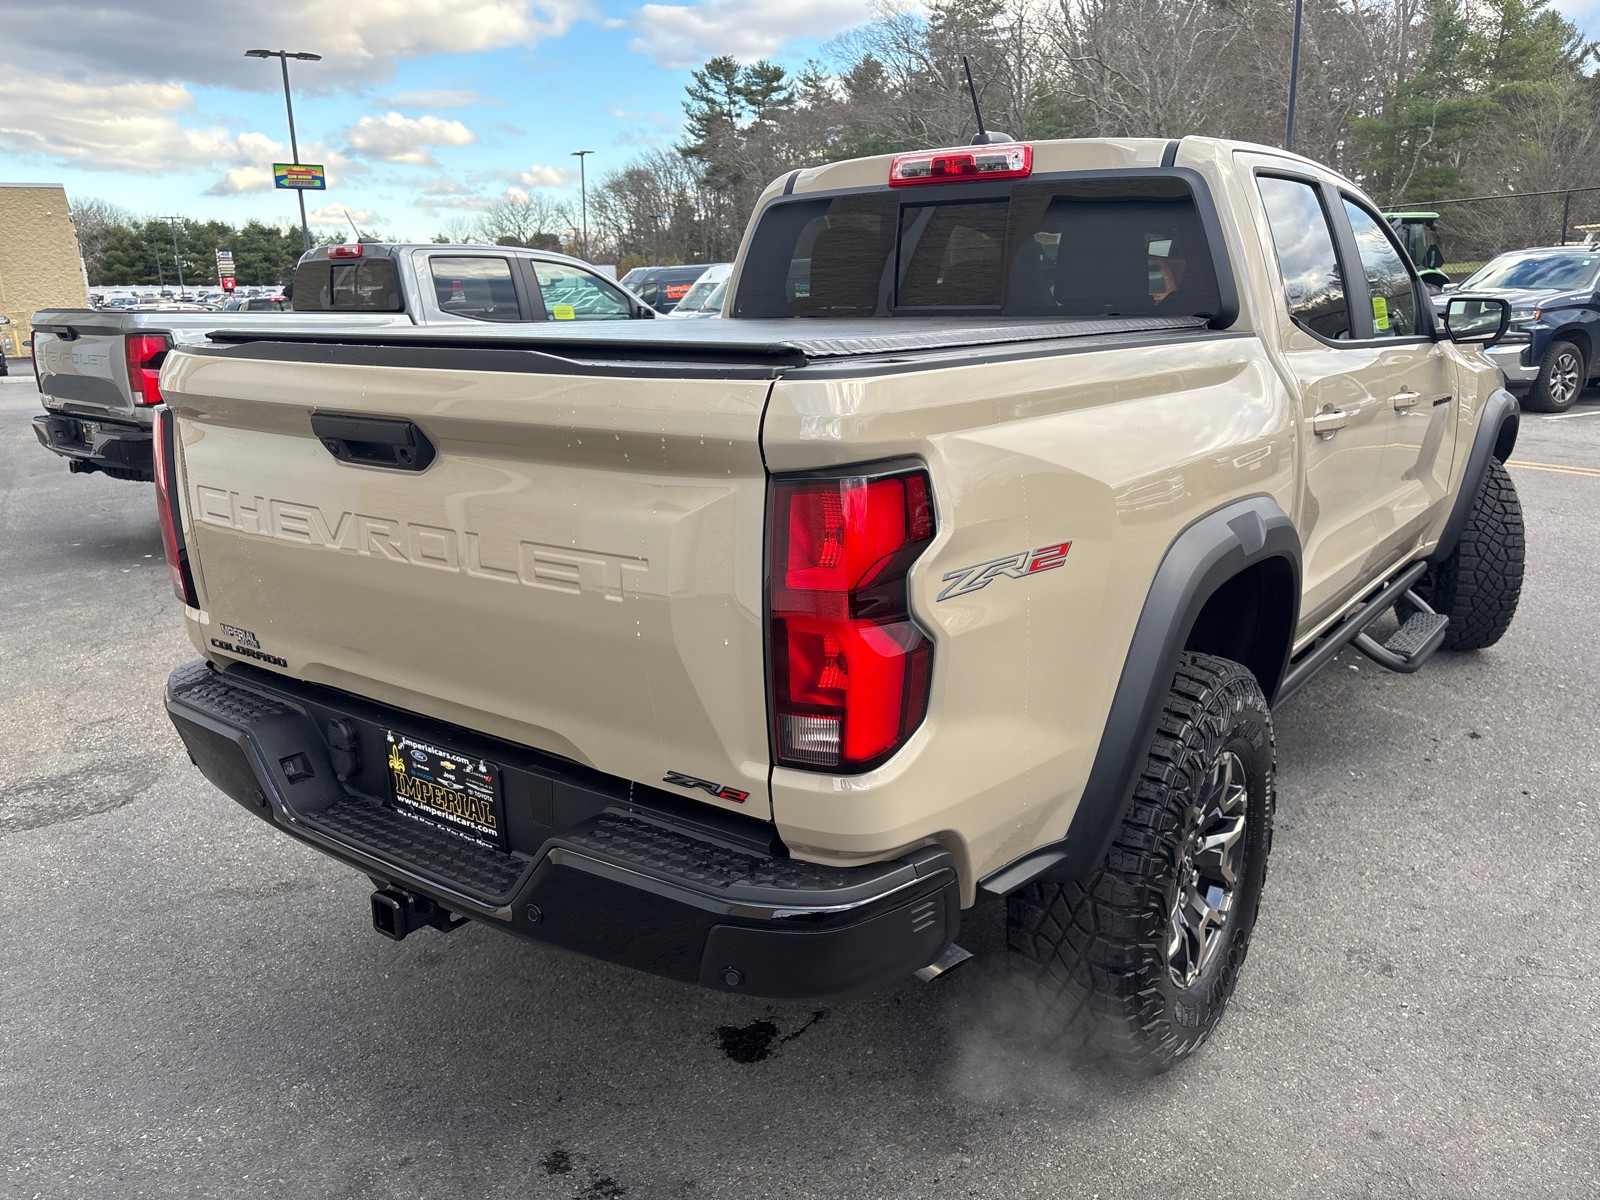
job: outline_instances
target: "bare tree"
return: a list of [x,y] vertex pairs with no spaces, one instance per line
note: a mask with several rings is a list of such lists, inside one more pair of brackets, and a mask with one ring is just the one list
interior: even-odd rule
[[119,205],[100,198],[88,198],[71,204],[71,216],[85,266],[91,278],[98,278],[101,260],[113,228],[118,226],[133,228],[138,222],[131,212]]
[[572,220],[570,204],[554,200],[542,193],[527,193],[514,188],[509,190],[508,195],[483,213],[474,226],[474,232],[480,240],[493,243],[529,246],[542,239],[556,239]]

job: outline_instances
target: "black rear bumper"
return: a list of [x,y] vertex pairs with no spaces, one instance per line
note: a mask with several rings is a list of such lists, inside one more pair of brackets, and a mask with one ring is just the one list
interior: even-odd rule
[[[814,865],[786,857],[770,826],[595,772],[574,762],[241,664],[220,672],[201,659],[175,671],[167,684],[166,707],[195,764],[209,780],[253,813],[378,881],[429,897],[445,908],[516,934],[668,977],[720,990],[774,998],[817,999],[865,992],[932,963],[957,936],[960,894],[950,854],[931,846],[897,860],[847,868]],[[384,730],[404,732],[500,763],[510,848],[495,850],[403,814],[384,800]]]
[[153,480],[152,429],[138,425],[45,412],[34,417],[32,424],[40,443],[51,451],[68,459],[78,471],[103,470],[120,478]]

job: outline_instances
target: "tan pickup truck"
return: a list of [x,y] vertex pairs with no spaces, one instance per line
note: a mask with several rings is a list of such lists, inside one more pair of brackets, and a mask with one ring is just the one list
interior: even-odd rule
[[1457,299],[1441,323],[1375,207],[1348,181],[1307,160],[1261,147],[1196,138],[991,144],[838,163],[782,177],[762,197],[734,269],[723,320],[471,330],[244,331],[173,349],[162,370],[156,487],[172,575],[199,658],[171,675],[166,706],[199,770],[257,817],[373,878],[373,921],[389,937],[468,921],[716,990],[782,999],[847,995],[954,963],[961,915],[983,896],[1005,899],[1011,951],[1050,1031],[1147,1071],[1168,1068],[1207,1040],[1232,992],[1261,899],[1274,812],[1273,710],[1349,643],[1395,671],[1497,641],[1515,613],[1523,562],[1521,515],[1506,469],[1519,411],[1481,351],[1507,328],[1504,301]]

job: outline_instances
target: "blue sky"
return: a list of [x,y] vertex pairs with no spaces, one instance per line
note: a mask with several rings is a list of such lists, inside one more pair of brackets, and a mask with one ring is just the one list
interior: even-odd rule
[[796,69],[828,39],[872,16],[865,0],[712,0],[683,4],[628,3],[622,0],[277,0],[214,0],[203,9],[187,0],[147,0],[122,12],[97,0],[68,0],[7,11],[7,68],[0,75],[0,180],[62,182],[72,198],[102,197],[141,213],[297,221],[294,194],[271,188],[270,163],[290,160],[278,60],[245,59],[245,48],[322,51],[324,62],[290,64],[302,161],[327,164],[329,191],[306,193],[314,227],[343,229],[346,206],[364,228],[403,239],[424,239],[515,190],[577,202],[577,149],[588,149],[590,181],[649,147],[668,145],[679,136],[689,67],[716,53],[775,58]]
[[[328,165],[330,190],[306,195],[314,226],[342,230],[347,207],[363,227],[405,240],[427,238],[515,190],[576,201],[575,149],[588,149],[591,181],[648,147],[669,145],[679,134],[688,68],[722,52],[750,61],[767,55],[795,69],[838,33],[873,17],[870,0],[412,0],[143,0],[137,5],[91,0],[60,0],[5,8],[6,67],[0,73],[0,181],[62,182],[72,198],[102,197],[141,213],[294,221],[294,195],[272,189],[270,164],[289,159],[278,62],[243,58],[251,46],[322,52],[324,62],[291,64],[302,160]],[[1600,28],[1600,0],[1564,0],[1558,6],[1592,32]]]

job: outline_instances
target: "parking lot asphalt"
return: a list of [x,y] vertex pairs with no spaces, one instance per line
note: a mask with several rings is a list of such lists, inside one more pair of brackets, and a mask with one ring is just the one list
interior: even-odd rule
[[1527,514],[1528,568],[1521,610],[1507,638],[1483,653],[1438,656],[1415,676],[1392,676],[1351,651],[1277,713],[1281,784],[1277,833],[1261,917],[1233,1004],[1214,1041],[1185,1066],[1156,1080],[1129,1081],[1042,1055],[1008,1032],[1001,907],[970,911],[961,939],[978,957],[931,985],[911,980],[860,1001],[803,1007],[714,994],[509,939],[477,926],[389,943],[370,930],[367,879],[270,830],[213,789],[190,764],[160,705],[166,673],[194,655],[168,584],[150,486],[69,474],[27,427],[39,401],[31,377],[12,375],[0,387],[0,1197],[738,1198],[791,1197],[1588,1197],[1600,1195],[1600,731],[1600,394],[1558,420],[1527,416],[1511,470]]

